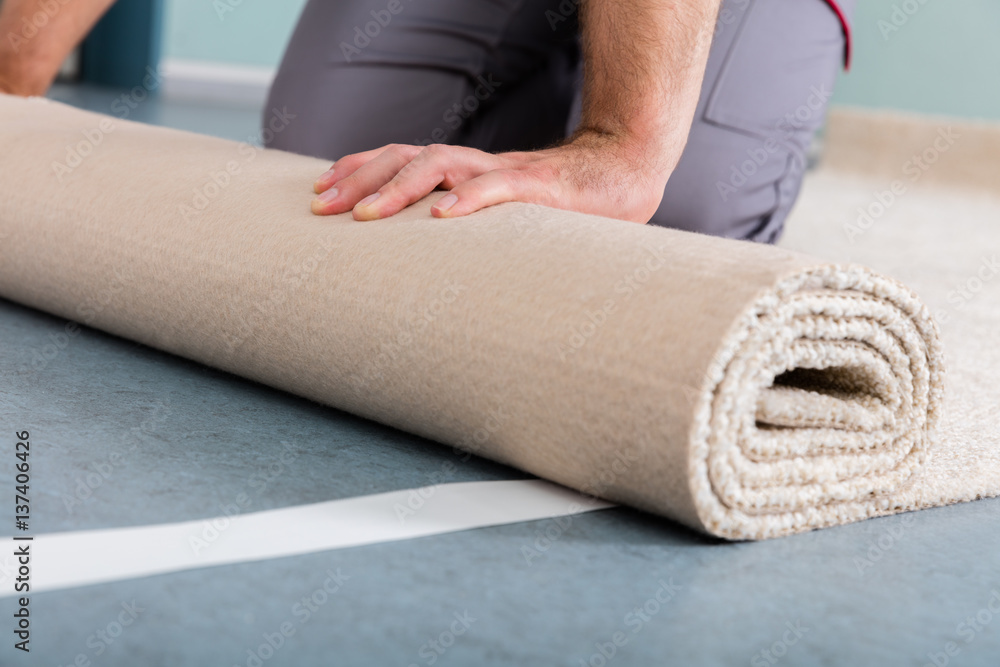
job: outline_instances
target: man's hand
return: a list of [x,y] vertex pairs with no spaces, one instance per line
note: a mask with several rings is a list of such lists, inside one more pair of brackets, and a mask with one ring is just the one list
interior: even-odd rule
[[312,210],[319,215],[353,211],[356,220],[372,220],[392,215],[440,187],[450,190],[431,209],[436,217],[458,217],[499,202],[520,201],[646,223],[657,209],[670,174],[681,157],[698,101],[720,0],[623,0],[619,2],[581,0],[580,7],[585,73],[581,124],[570,141],[561,146],[535,152],[517,152],[494,155],[467,148],[438,145],[426,147],[394,145],[345,157],[319,178],[314,187],[319,197],[313,201]]
[[319,196],[312,203],[313,212],[320,215],[343,213],[352,210],[355,220],[373,220],[391,216],[440,187],[449,190],[431,209],[436,218],[463,216],[497,203],[519,201],[644,223],[655,213],[663,194],[667,174],[661,165],[653,165],[643,158],[643,147],[610,136],[584,132],[565,145],[540,151],[491,154],[469,148],[444,145],[419,146],[393,145],[344,157],[316,181],[314,188]]

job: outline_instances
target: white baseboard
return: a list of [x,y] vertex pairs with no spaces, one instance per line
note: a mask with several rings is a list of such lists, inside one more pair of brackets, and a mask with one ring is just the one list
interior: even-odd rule
[[163,59],[158,69],[162,77],[161,92],[164,96],[171,99],[231,104],[242,106],[263,106],[276,71],[273,67],[250,66],[216,62],[173,59]]

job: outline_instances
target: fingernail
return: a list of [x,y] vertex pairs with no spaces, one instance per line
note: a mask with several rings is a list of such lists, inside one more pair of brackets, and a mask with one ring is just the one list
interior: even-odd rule
[[331,167],[331,169],[324,173],[314,181],[314,191],[318,194],[322,192],[325,188],[327,184],[332,178],[334,171]]
[[451,192],[440,199],[434,206],[434,208],[440,211],[445,211],[451,208],[458,201],[458,197]]
[[381,193],[377,192],[372,194],[358,202],[357,206],[366,206],[371,204],[379,198]]
[[338,196],[339,192],[337,188],[332,188],[327,190],[321,194],[316,198],[323,203],[330,203]]

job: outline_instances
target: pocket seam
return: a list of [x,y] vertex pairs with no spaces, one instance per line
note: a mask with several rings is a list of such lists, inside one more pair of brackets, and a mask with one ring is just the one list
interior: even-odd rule
[[702,120],[707,123],[734,130],[755,138],[767,138],[760,133],[749,129],[744,126],[736,119],[728,118],[726,114],[717,108],[723,85],[727,82],[735,52],[743,39],[743,35],[756,7],[756,2],[749,2],[748,7],[744,10],[742,20],[736,28],[736,32],[720,67],[719,73],[708,95],[702,116]]

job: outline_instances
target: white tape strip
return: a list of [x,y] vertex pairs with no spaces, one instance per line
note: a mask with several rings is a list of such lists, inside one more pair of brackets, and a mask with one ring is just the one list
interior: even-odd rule
[[[4,544],[30,547],[30,593],[34,593],[233,563],[247,562],[434,535],[470,529],[571,515],[614,506],[608,502],[590,500],[571,490],[540,480],[453,483],[217,518],[158,525],[46,534],[25,542],[0,537]],[[3,577],[0,597],[13,597],[17,565]]]

